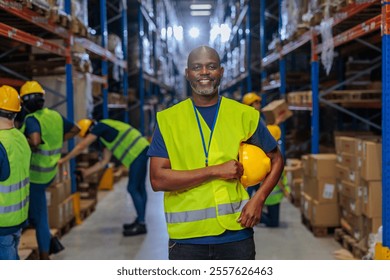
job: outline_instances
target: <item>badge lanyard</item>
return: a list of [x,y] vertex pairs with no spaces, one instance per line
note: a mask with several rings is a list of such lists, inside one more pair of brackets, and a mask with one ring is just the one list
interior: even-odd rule
[[211,131],[210,135],[207,149],[206,150],[206,145],[203,133],[201,126],[200,121],[197,110],[193,101],[192,102],[196,118],[197,122],[201,137],[203,148],[205,156],[205,165],[207,168],[208,164],[208,158],[210,146],[213,134],[214,129],[218,114],[220,106],[221,100],[221,98],[219,98],[218,101],[217,109],[215,114],[211,129]]

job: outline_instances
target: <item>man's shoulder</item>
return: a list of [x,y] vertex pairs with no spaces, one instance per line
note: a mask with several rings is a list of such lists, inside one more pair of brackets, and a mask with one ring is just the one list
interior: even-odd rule
[[182,110],[182,108],[188,106],[188,103],[190,99],[191,98],[187,98],[183,100],[157,113],[160,114],[170,114],[174,113],[178,110]]

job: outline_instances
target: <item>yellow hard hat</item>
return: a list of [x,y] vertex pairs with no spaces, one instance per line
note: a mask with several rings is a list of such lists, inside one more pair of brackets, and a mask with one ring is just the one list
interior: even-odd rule
[[242,103],[247,104],[245,105],[250,105],[256,101],[261,101],[262,98],[257,94],[254,92],[250,92],[248,93],[243,96]]
[[85,137],[87,133],[93,122],[92,120],[88,119],[82,119],[77,122],[79,123],[77,123],[80,129],[79,136],[81,137]]
[[270,133],[274,138],[277,142],[281,137],[281,130],[279,126],[277,125],[267,125],[267,127]]
[[10,86],[4,85],[0,87],[0,109],[7,111],[14,112],[20,112],[21,108],[20,103],[20,98],[18,93],[17,90]]
[[44,89],[42,87],[38,82],[34,81],[28,81],[24,83],[20,90],[20,96],[22,97],[26,95],[31,94],[38,93],[44,95],[45,93]]
[[270,172],[271,168],[271,161],[269,157],[258,147],[250,144],[241,143],[239,151],[239,162],[243,164],[244,172],[240,180],[242,185],[245,187],[253,186],[259,184],[266,176]]

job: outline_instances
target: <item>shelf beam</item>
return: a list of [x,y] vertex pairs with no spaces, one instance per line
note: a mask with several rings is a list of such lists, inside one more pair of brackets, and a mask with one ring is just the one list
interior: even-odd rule
[[32,23],[32,24],[52,33],[55,34],[64,39],[69,38],[71,34],[68,30],[61,26],[60,26],[48,18],[40,15],[30,9],[15,1],[6,0],[2,0],[0,3],[0,9],[1,9],[26,21]]
[[64,47],[25,32],[0,22],[0,36],[3,36],[13,40],[33,46],[64,57],[69,57],[71,52]]
[[124,69],[127,69],[127,62],[123,60],[118,59],[114,54],[107,50],[107,49],[100,46],[85,38],[77,37],[76,36],[75,41],[75,42],[96,55],[97,55],[109,61],[118,65]]
[[[333,37],[334,45],[334,47],[341,46],[339,45],[345,44],[353,40],[361,37],[375,31],[379,30],[381,27],[382,16],[380,15],[377,16],[366,21],[344,32]],[[317,46],[316,52],[319,53],[322,51],[322,43]]]

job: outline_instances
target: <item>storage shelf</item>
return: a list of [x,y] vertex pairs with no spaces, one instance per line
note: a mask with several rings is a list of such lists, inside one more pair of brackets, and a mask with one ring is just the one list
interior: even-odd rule
[[75,40],[74,38],[76,44],[79,44],[86,49],[95,54],[103,58],[116,64],[125,69],[127,69],[127,62],[123,60],[118,59],[115,55],[106,49],[85,38],[76,37]]
[[[20,3],[14,1],[6,0],[2,0],[0,3],[0,9],[13,16],[15,16],[28,22],[32,24],[31,27],[35,26],[39,26],[39,27],[56,35],[65,39],[69,38],[71,34],[70,31],[61,26],[57,24],[52,20],[46,16],[43,16],[28,8]],[[1,20],[4,21],[4,18]]]
[[25,32],[17,29],[13,27],[0,22],[0,35],[11,39],[23,43],[33,46],[64,57],[70,57],[70,51],[64,47],[41,38]]

